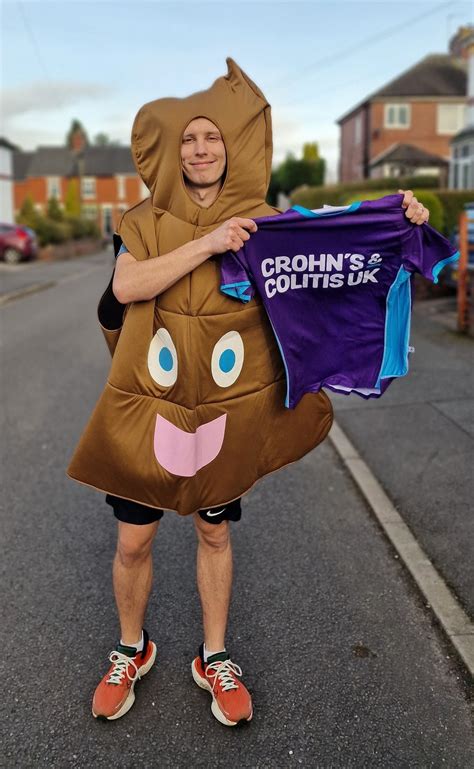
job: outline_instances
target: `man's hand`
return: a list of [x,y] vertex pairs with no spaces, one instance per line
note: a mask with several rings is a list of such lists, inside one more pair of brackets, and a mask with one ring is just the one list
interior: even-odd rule
[[407,209],[405,214],[413,224],[422,224],[428,221],[429,217],[429,209],[424,207],[416,198],[411,190],[406,191],[399,189],[397,193],[404,193],[404,198],[402,202],[402,207]]
[[257,232],[257,224],[250,218],[232,217],[202,239],[205,238],[211,254],[217,254],[224,253],[229,250],[238,251],[250,237],[249,232]]

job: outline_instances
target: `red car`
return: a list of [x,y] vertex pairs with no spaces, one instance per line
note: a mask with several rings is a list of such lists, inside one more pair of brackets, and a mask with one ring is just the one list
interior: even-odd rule
[[0,223],[0,256],[6,263],[15,264],[23,260],[36,258],[38,251],[38,243],[36,233],[29,227],[18,225]]

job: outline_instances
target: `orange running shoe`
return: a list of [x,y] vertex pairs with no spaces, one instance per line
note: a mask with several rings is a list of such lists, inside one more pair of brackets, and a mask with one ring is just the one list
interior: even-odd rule
[[100,682],[95,691],[92,706],[93,717],[110,720],[117,719],[126,714],[135,701],[134,687],[136,682],[150,670],[156,658],[156,646],[154,642],[150,641],[147,632],[143,629],[144,641],[143,651],[137,653],[134,648],[118,644],[117,648],[110,653],[109,658],[112,664],[110,668]]
[[242,676],[242,670],[237,664],[233,663],[226,652],[218,653],[210,656],[207,663],[204,663],[203,654],[203,645],[200,645],[199,654],[192,662],[192,676],[198,686],[210,692],[212,696],[211,711],[219,722],[228,726],[235,726],[240,720],[251,721],[253,714],[252,700],[250,694],[242,682],[237,679]]

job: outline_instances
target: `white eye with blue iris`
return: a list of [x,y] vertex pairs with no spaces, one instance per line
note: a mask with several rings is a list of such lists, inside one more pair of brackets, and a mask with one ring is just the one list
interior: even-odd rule
[[160,328],[155,334],[150,344],[148,355],[148,368],[153,379],[161,386],[168,387],[172,385],[176,382],[178,370],[178,365],[176,348],[168,331],[164,328]]
[[230,331],[221,337],[214,347],[211,362],[211,369],[214,380],[221,387],[227,387],[234,383],[238,377],[242,369],[244,358],[244,347],[241,335],[236,331]]

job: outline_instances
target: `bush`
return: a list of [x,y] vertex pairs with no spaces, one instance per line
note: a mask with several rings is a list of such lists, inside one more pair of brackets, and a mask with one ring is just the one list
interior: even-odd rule
[[448,236],[452,234],[454,228],[458,227],[460,213],[464,210],[464,205],[469,202],[474,202],[474,190],[467,191],[439,189],[436,194],[442,205],[444,214],[444,234]]
[[64,220],[64,215],[58,201],[55,197],[51,197],[48,201],[47,206],[47,218],[48,218],[54,221],[61,222]]
[[100,238],[100,231],[95,221],[68,214],[63,212],[54,198],[48,201],[47,215],[43,215],[35,209],[32,199],[27,196],[16,218],[17,223],[31,228],[36,232],[40,246],[62,243],[70,239],[93,238]]
[[[350,193],[359,193],[364,190],[371,191],[378,191],[382,186],[388,191],[383,194],[394,194],[400,189],[428,188],[432,189],[437,188],[438,178],[430,176],[396,177],[377,179],[368,179],[332,185],[315,187],[303,186],[292,191],[291,198],[291,203],[313,208],[321,207],[324,203],[335,205],[343,205],[343,200]],[[365,199],[369,199],[366,195]]]
[[42,216],[35,208],[33,200],[31,196],[27,195],[16,218],[18,224],[30,227],[35,230],[37,230],[38,224]]
[[[444,214],[443,207],[436,193],[420,189],[413,189],[412,191],[419,202],[429,209],[430,213],[429,224],[442,233],[444,229]],[[360,191],[356,193],[347,194],[343,199],[343,204],[349,204],[356,201],[364,200],[373,200],[386,195],[393,194],[393,191],[387,190],[378,190],[374,191]]]
[[69,239],[70,239],[70,229],[66,222],[58,222],[46,217],[41,217],[37,224],[36,231],[40,245],[43,246],[50,244],[61,243]]

